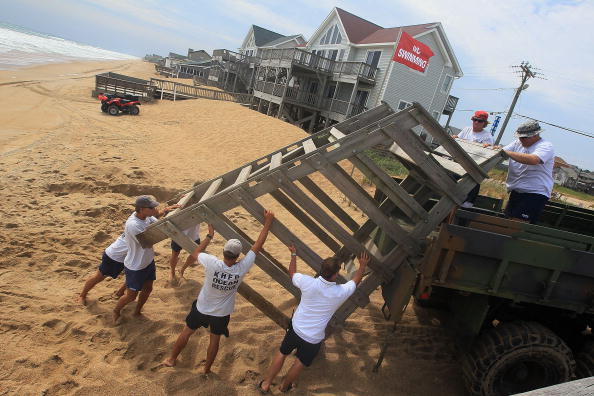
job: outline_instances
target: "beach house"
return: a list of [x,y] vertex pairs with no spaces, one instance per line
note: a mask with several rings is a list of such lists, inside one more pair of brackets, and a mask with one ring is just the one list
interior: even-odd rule
[[[385,102],[396,109],[403,109],[415,101],[421,104],[438,120],[446,106],[453,81],[463,75],[460,66],[440,22],[385,28],[339,8],[333,8],[305,45],[298,45],[295,39],[281,48],[269,48],[265,46],[250,46],[253,29],[247,35],[242,48],[245,52],[255,50],[260,62],[255,68],[253,83],[254,107],[263,112],[286,120],[310,131],[338,122]],[[433,53],[423,73],[392,60],[403,31],[429,47]]]

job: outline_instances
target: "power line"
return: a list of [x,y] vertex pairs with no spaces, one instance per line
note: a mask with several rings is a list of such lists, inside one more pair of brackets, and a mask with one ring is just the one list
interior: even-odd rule
[[540,123],[544,124],[564,130],[591,138],[594,138],[594,135],[589,134],[583,131],[581,131],[571,128],[565,127],[551,123],[533,118],[533,117],[526,116],[519,114],[516,113],[515,116],[518,116],[527,119],[534,120]]
[[508,90],[514,90],[517,88],[458,88],[458,90],[469,91],[489,91]]

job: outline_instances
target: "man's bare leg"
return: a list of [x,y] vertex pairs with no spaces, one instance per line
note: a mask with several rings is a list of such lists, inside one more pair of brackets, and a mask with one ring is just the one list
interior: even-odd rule
[[169,263],[170,267],[169,281],[171,282],[175,280],[176,280],[176,275],[175,271],[178,261],[180,253],[173,250],[172,251],[172,252]]
[[119,299],[113,312],[113,320],[115,324],[119,318],[121,314],[121,309],[129,303],[135,300],[138,294],[138,292],[130,289],[126,289],[126,294],[125,294]]
[[140,315],[143,307],[151,293],[153,289],[153,280],[148,280],[144,282],[142,290],[140,292],[136,308],[134,312],[136,316]]
[[184,273],[188,266],[190,266],[194,260],[193,260],[191,255],[189,255],[186,260],[184,264],[182,266],[179,272],[180,278],[182,278],[184,277]]
[[86,299],[88,293],[95,285],[99,283],[105,279],[105,277],[98,269],[97,271],[94,275],[87,279],[81,292],[79,296],[79,301],[82,305],[86,305],[87,302]]
[[280,392],[285,392],[293,385],[305,366],[301,362],[299,359],[295,359],[294,363],[289,370],[284,378],[282,383],[280,387]]
[[115,295],[115,296],[119,297],[123,296],[126,290],[126,284],[125,279],[121,287],[114,293]]
[[166,366],[171,367],[175,366],[176,362],[178,356],[185,347],[191,335],[195,333],[195,330],[190,329],[187,324],[179,335],[173,347],[171,355],[166,359],[162,362]]
[[286,359],[286,355],[284,355],[279,351],[277,351],[269,368],[266,375],[265,379],[261,382],[260,386],[262,390],[266,392],[269,390],[273,380],[278,374],[282,368]]
[[215,359],[218,352],[220,339],[221,336],[210,333],[210,337],[209,344],[207,351],[207,356],[205,365],[204,370],[204,374],[209,374],[211,371],[211,367]]

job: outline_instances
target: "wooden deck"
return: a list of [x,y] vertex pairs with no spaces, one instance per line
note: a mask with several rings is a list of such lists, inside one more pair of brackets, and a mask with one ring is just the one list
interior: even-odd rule
[[[416,275],[415,264],[424,250],[424,240],[447,215],[454,206],[461,203],[470,189],[485,177],[486,172],[504,159],[497,151],[485,149],[485,159],[478,165],[441,127],[419,104],[396,113],[387,105],[379,106],[349,119],[185,191],[179,200],[186,205],[150,227],[138,237],[144,247],[171,238],[187,251],[192,252],[197,245],[180,231],[202,222],[212,223],[219,234],[227,239],[238,238],[243,244],[245,253],[253,243],[224,213],[241,206],[257,221],[263,222],[263,207],[256,199],[266,195],[277,201],[308,230],[308,234],[313,234],[344,263],[349,263],[357,253],[365,249],[371,253],[370,271],[352,296],[336,312],[329,325],[330,330],[340,327],[352,312],[368,303],[370,294],[383,283],[399,279],[405,288],[412,288]],[[379,145],[390,147],[397,143],[399,150],[392,151],[395,158],[407,164],[410,175],[399,183],[386,174],[365,153],[366,149]],[[321,254],[303,242],[299,235],[279,218],[273,224],[270,232],[285,244],[295,243],[301,259],[316,272],[320,269]],[[299,292],[290,281],[287,268],[264,250],[256,259],[256,264],[287,292],[299,298]],[[280,326],[286,326],[290,318],[284,312],[247,285],[248,279],[238,291]],[[319,176],[325,178],[365,214],[367,220],[361,225],[352,218],[314,182]],[[366,191],[339,163],[347,159],[389,198],[376,202]],[[372,235],[378,226],[395,242],[394,248],[382,256],[374,245]],[[447,154],[432,152],[412,129],[421,125],[445,148]],[[389,215],[396,206],[407,215],[405,227],[392,221]],[[432,195],[440,198],[430,211],[424,210],[423,205]],[[458,182],[449,175],[450,168],[464,171]],[[397,312],[401,307],[392,305]],[[397,300],[396,305],[405,303]]]

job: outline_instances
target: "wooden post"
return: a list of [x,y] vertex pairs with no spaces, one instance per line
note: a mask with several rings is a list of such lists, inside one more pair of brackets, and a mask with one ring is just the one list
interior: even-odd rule
[[176,98],[177,82],[174,82],[173,87],[173,101],[177,100],[176,99]]
[[346,114],[346,118],[349,118],[353,105],[354,99],[355,99],[358,86],[358,79],[357,79],[353,87],[353,89],[348,105]]

